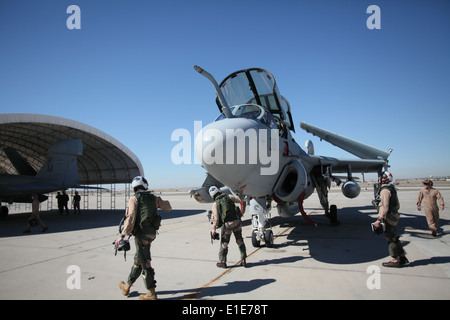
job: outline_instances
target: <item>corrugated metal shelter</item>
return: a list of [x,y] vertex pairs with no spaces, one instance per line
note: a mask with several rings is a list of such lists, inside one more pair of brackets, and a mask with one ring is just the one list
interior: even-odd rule
[[51,145],[59,140],[76,139],[81,139],[83,144],[83,155],[78,157],[79,183],[83,185],[91,185],[125,183],[130,183],[133,177],[144,174],[142,165],[136,155],[116,139],[101,131],[85,124],[64,118],[37,114],[18,114],[0,114],[0,174],[19,174],[5,153],[4,149],[10,147],[17,151],[31,166],[35,171],[39,171],[46,159],[48,150]]

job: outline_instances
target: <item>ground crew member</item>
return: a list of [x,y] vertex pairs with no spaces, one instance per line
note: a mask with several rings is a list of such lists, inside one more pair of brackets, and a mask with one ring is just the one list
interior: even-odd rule
[[41,220],[39,215],[40,203],[38,199],[38,195],[33,193],[32,198],[32,212],[28,219],[26,228],[23,233],[29,233],[32,226],[38,225],[42,227],[42,232],[45,232],[48,228]]
[[69,213],[68,204],[69,200],[69,196],[67,195],[65,190],[63,190],[62,199],[61,197],[62,201],[62,209],[63,211],[65,207],[66,212],[67,216]]
[[63,211],[63,195],[62,197],[61,192],[57,192],[57,197],[56,195],[57,202],[59,213],[59,215],[62,215]]
[[78,214],[80,214],[80,205],[81,197],[78,192],[79,191],[75,191],[75,195],[72,199],[72,203],[74,211],[74,216],[78,210]]
[[396,227],[399,221],[400,215],[398,211],[400,207],[396,189],[391,183],[393,180],[392,174],[384,170],[379,178],[379,182],[381,183],[380,194],[381,201],[379,202],[378,218],[374,225],[375,228],[380,228],[382,222],[384,225],[384,231],[386,239],[388,243],[388,251],[392,259],[388,262],[381,263],[385,267],[401,267],[409,262],[405,255],[405,252],[399,238],[396,234]]
[[417,203],[417,207],[420,212],[421,210],[421,204],[423,199],[425,213],[428,225],[432,233],[432,236],[437,236],[438,231],[439,227],[439,209],[437,205],[437,201],[439,201],[441,210],[444,210],[444,202],[443,198],[438,190],[433,188],[433,181],[427,179],[422,182],[425,188],[419,191]]
[[157,211],[157,207],[167,212],[172,209],[169,201],[162,200],[161,198],[153,195],[148,189],[148,183],[146,179],[140,176],[133,178],[132,185],[135,193],[129,200],[124,223],[124,227],[119,237],[115,242],[116,249],[120,242],[127,236],[133,235],[135,237],[136,251],[134,262],[129,275],[127,283],[120,281],[119,286],[123,294],[128,296],[132,285],[137,279],[142,272],[145,286],[148,291],[147,295],[140,295],[140,300],[156,300],[157,296],[155,290],[154,270],[151,266],[151,258],[150,247],[152,242],[156,237],[156,233],[160,224],[160,217]]
[[240,251],[241,259],[240,265],[246,266],[246,249],[242,235],[242,229],[240,217],[241,215],[239,208],[236,208],[235,203],[241,203],[243,200],[242,196],[227,195],[222,193],[219,188],[212,186],[209,190],[209,194],[214,200],[212,207],[213,228],[211,234],[215,236],[217,228],[221,227],[221,244],[219,252],[219,260],[216,267],[227,268],[226,260],[227,261],[228,246],[231,238],[231,234],[233,233]]

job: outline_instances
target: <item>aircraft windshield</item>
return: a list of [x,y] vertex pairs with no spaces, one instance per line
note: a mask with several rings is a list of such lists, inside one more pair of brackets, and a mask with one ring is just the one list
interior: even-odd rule
[[[252,105],[246,104],[248,105],[241,105],[232,107],[232,111],[233,115],[239,118],[253,119],[258,120],[269,128],[272,129],[277,129],[277,123],[273,115],[262,108],[256,105]],[[215,120],[217,121],[222,120],[226,118],[224,114],[222,114]]]
[[254,95],[249,84],[248,78],[245,73],[239,73],[234,76],[232,76],[222,83],[221,88],[227,102],[231,106],[249,103],[254,99]]
[[220,85],[222,91],[227,102],[230,106],[246,104],[254,104],[265,107],[270,113],[277,116],[285,122],[292,131],[293,129],[288,102],[279,94],[278,89],[273,76],[265,70],[261,69],[247,69],[232,74],[225,79]]

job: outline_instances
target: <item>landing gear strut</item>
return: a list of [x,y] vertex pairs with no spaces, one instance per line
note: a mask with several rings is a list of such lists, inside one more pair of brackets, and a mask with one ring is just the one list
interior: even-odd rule
[[6,218],[8,215],[9,210],[7,206],[1,206],[0,214],[0,218]]
[[337,219],[337,206],[335,205],[331,205],[330,208],[329,214],[330,222],[332,226],[336,226],[340,225],[340,223]]
[[252,216],[252,245],[255,247],[260,247],[262,241],[264,241],[266,246],[270,248],[273,247],[274,238],[269,219],[270,219],[270,212],[267,208],[265,198],[252,198],[249,203],[251,218]]

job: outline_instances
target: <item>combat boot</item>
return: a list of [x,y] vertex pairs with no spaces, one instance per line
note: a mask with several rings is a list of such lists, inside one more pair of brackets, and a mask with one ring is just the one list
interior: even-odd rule
[[122,291],[123,295],[128,296],[130,292],[131,285],[128,283],[126,283],[122,281],[119,284],[119,286]]
[[150,288],[147,293],[146,295],[140,295],[139,298],[141,300],[157,300],[157,295],[155,291],[155,288]]

